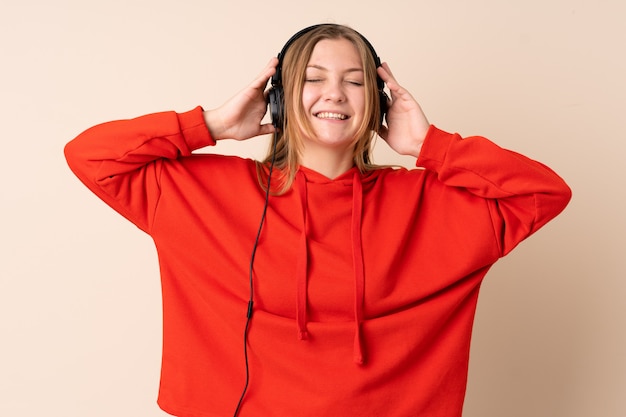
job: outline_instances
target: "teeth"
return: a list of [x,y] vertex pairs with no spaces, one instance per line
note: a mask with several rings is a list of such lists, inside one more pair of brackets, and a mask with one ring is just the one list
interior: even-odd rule
[[348,118],[346,115],[341,114],[337,113],[325,112],[321,112],[316,115],[316,117],[323,119],[327,119],[344,120]]

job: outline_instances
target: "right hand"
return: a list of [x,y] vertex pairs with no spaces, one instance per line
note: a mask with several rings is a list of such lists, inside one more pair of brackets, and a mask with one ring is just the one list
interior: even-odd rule
[[382,126],[379,132],[380,136],[387,142],[392,149],[402,155],[412,155],[418,157],[430,125],[426,117],[419,104],[408,91],[399,84],[392,73],[388,64],[384,63],[377,70],[379,75],[389,89],[391,94],[391,98],[385,118],[387,126]]
[[278,58],[272,58],[263,70],[254,81],[225,103],[218,108],[204,112],[205,121],[212,136],[215,140],[226,139],[244,140],[257,136],[273,133],[275,129],[271,123],[261,124],[262,120],[267,112],[267,105],[265,87],[270,77],[275,73],[278,62]]

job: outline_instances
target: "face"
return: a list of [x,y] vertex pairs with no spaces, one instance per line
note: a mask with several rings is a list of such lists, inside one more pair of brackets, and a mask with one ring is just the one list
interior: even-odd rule
[[314,49],[307,67],[302,94],[302,102],[306,116],[315,133],[315,138],[305,137],[304,142],[305,151],[321,148],[351,154],[356,139],[356,133],[364,118],[365,100],[364,72],[360,56],[355,46],[349,41],[345,39],[326,39],[317,43]]

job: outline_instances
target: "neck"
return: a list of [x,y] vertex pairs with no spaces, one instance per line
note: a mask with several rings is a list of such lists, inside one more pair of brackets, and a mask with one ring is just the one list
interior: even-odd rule
[[301,160],[301,165],[313,170],[331,179],[336,178],[346,172],[354,166],[354,162],[351,150],[343,151],[342,152],[331,149],[315,149],[307,148],[303,153]]

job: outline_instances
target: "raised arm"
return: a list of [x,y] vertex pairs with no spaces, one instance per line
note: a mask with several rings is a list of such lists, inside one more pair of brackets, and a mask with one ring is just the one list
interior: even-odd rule
[[174,159],[190,155],[193,150],[215,143],[206,126],[201,107],[185,113],[166,112],[147,115],[132,119],[108,122],[88,129],[66,145],[65,154],[68,164],[77,177],[100,198],[134,223],[144,231],[148,231],[159,195],[159,176],[162,159]]
[[151,114],[132,119],[113,121],[95,126],[87,130],[66,145],[65,150],[66,159],[71,169],[83,183],[104,201],[145,231],[149,230],[160,194],[159,177],[163,161],[190,156],[193,150],[216,144],[215,140],[228,139],[242,140],[272,132],[274,127],[270,124],[263,124],[262,120],[267,110],[264,88],[269,78],[274,73],[277,60],[272,58],[261,73],[246,87],[221,106],[215,109],[205,111],[200,107],[185,113],[166,112]]
[[571,199],[571,191],[567,184],[553,170],[542,164],[518,153],[504,149],[487,139],[479,136],[463,138],[457,134],[450,134],[431,126],[423,143],[417,165],[435,173],[438,182],[446,186],[461,188],[474,195],[487,200],[501,257],[511,251],[516,245],[536,231],[561,212]]
[[387,126],[383,126],[379,132],[393,150],[401,154],[416,156],[418,166],[435,172],[439,182],[447,186],[462,188],[479,197],[487,199],[501,255],[506,254],[524,239],[544,225],[563,210],[571,198],[571,191],[565,182],[548,167],[522,155],[505,149],[482,137],[464,138],[444,132],[429,123],[420,106],[410,93],[397,82],[386,62],[377,70],[392,94],[386,118]]

